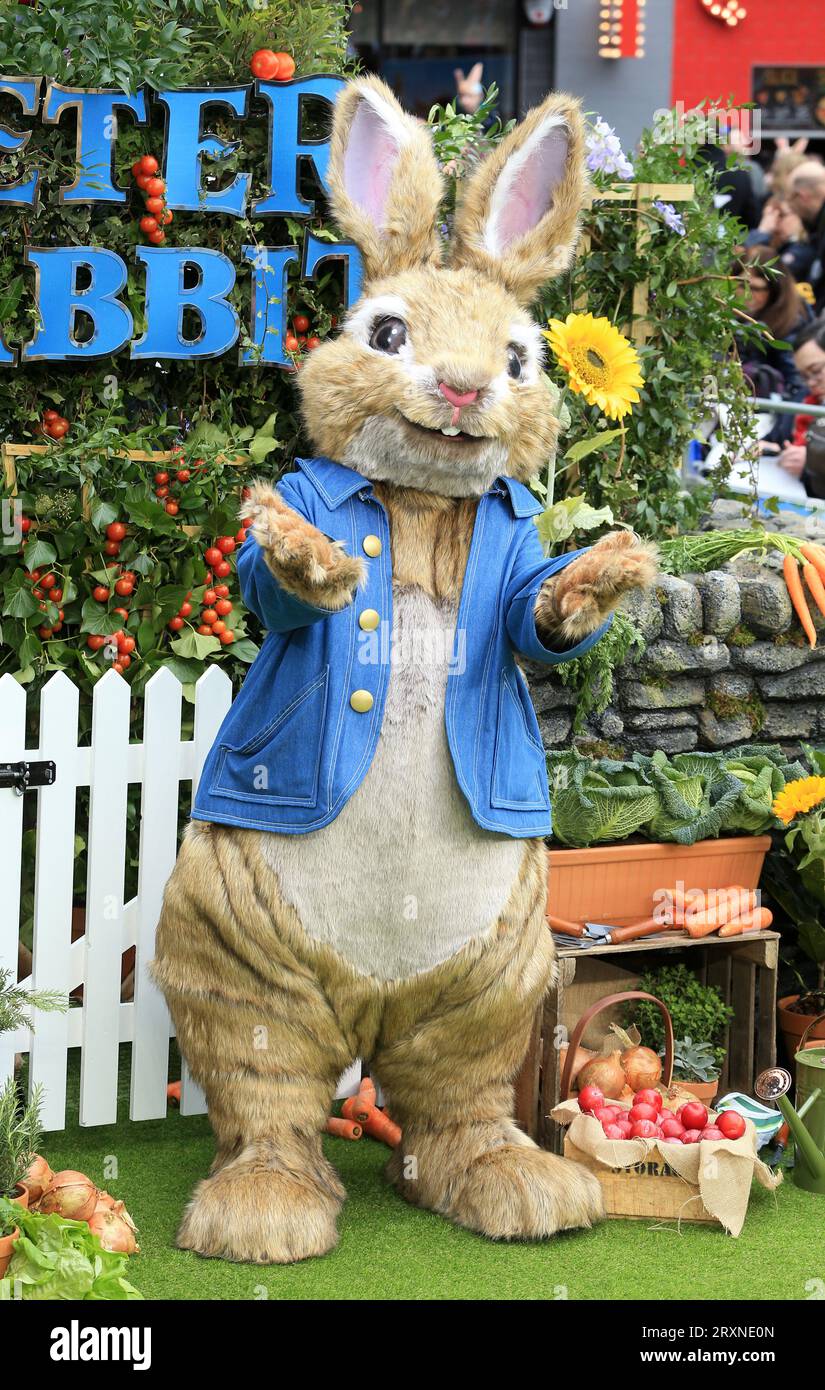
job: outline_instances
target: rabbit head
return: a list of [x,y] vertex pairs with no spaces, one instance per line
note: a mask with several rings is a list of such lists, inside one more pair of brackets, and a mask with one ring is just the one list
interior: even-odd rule
[[462,187],[449,246],[441,235],[439,209],[445,190],[427,126],[403,110],[388,85],[371,74],[349,82],[335,102],[328,174],[332,212],[343,235],[358,244],[364,263],[363,292],[344,317],[340,333],[312,351],[297,376],[305,427],[315,449],[372,479],[452,496],[480,495],[501,474],[525,481],[541,469],[555,443],[557,428],[551,393],[542,377],[544,341],[529,308],[543,284],[571,263],[585,186],[583,124],[577,101],[563,94],[548,95],[474,170]]

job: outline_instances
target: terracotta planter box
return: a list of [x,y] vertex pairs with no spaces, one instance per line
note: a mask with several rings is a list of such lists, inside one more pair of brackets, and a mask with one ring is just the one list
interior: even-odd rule
[[571,921],[590,921],[609,926],[627,925],[650,917],[654,891],[683,882],[686,887],[706,890],[737,884],[753,890],[758,884],[765,855],[771,844],[769,835],[703,840],[689,847],[671,843],[631,842],[580,849],[549,849],[548,911]]
[[[796,994],[777,1000],[777,1013],[780,1030],[783,1036],[789,1064],[794,1071],[794,1057],[800,1046],[802,1035],[815,1016],[792,1011],[789,1006],[797,1002],[800,996]],[[816,1046],[825,1041],[825,1020],[821,1020],[809,1033],[806,1048]]]

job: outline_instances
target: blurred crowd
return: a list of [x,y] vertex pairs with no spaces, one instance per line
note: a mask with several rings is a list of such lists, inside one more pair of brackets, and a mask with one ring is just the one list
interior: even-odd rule
[[[744,333],[739,344],[740,356],[756,397],[777,397],[804,405],[825,405],[825,161],[807,152],[807,140],[779,141],[768,168],[757,161],[743,142],[734,138],[726,145],[706,147],[701,153],[715,169],[718,205],[735,216],[749,229],[733,271],[741,279],[743,323],[750,319],[768,331],[760,337]],[[765,452],[774,452],[781,467],[802,483],[809,495],[825,499],[825,425],[803,410],[796,416],[781,414],[763,444]],[[738,155],[738,165],[728,168],[730,154]]]

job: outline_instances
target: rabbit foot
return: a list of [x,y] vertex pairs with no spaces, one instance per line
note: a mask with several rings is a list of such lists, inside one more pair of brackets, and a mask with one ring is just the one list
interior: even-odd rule
[[[563,1230],[592,1226],[604,1216],[602,1189],[596,1177],[582,1166],[533,1146],[520,1143],[500,1145],[477,1156],[464,1171],[448,1180],[443,1198],[434,1209],[457,1224],[494,1239],[509,1240],[543,1239]],[[401,1188],[409,1200],[416,1201],[415,1196]]]
[[245,1263],[268,1264],[287,1264],[327,1253],[338,1243],[336,1219],[345,1191],[330,1167],[328,1183],[306,1175],[246,1163],[229,1165],[197,1184],[182,1221],[175,1244],[204,1256]]
[[657,568],[656,546],[640,542],[632,532],[620,531],[606,535],[587,551],[542,585],[536,600],[535,613],[536,626],[543,641],[546,635],[557,642],[560,637],[566,644],[575,644],[601,625],[617,605],[623,594],[635,588],[646,588],[653,582]]
[[263,550],[269,567],[279,584],[290,593],[304,602],[336,612],[348,605],[365,576],[364,562],[360,558],[347,555],[340,542],[332,541],[288,506],[274,489],[263,483],[255,483],[250,490],[250,495],[242,510],[249,517],[252,534]]

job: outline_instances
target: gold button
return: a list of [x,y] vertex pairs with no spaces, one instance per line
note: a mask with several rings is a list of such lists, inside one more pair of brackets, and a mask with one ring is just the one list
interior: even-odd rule
[[380,615],[375,609],[366,609],[361,612],[358,621],[361,629],[367,631],[374,631],[378,626],[380,622]]
[[374,558],[379,556],[382,551],[382,543],[379,537],[375,535],[368,535],[364,538],[363,545],[363,551],[370,557]]
[[363,689],[358,689],[353,692],[350,697],[350,705],[356,712],[365,713],[369,711],[372,707],[374,702],[372,694],[368,691]]

